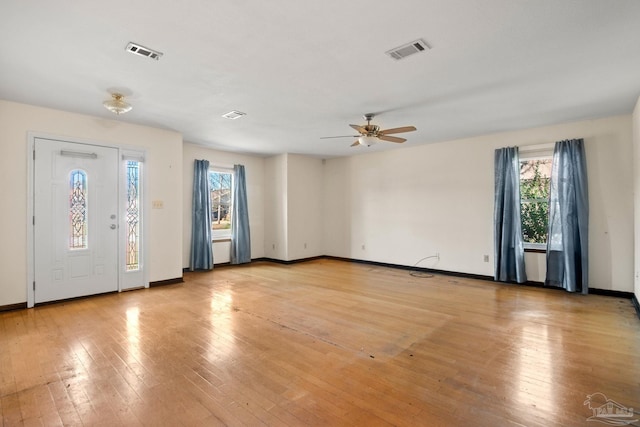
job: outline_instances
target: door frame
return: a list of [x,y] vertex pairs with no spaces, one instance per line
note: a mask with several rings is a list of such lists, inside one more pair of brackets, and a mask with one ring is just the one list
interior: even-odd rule
[[[124,208],[121,195],[125,184],[122,169],[123,156],[139,158],[143,160],[146,156],[146,150],[140,147],[110,144],[90,139],[78,138],[38,132],[27,132],[27,139],[27,225],[27,307],[32,308],[35,304],[35,291],[34,287],[35,273],[35,232],[34,223],[35,193],[34,189],[35,171],[34,151],[36,139],[48,139],[72,143],[98,146],[117,149],[119,161],[117,191],[118,197],[118,211],[122,212]],[[147,194],[148,173],[143,165],[142,192],[141,203],[143,208],[141,217],[142,225],[142,284],[144,288],[149,288],[147,251],[148,214],[150,210]],[[119,272],[116,277],[118,293],[123,291],[123,275],[126,274],[122,260],[124,256],[124,239],[123,234],[125,215],[118,215],[117,267]]]

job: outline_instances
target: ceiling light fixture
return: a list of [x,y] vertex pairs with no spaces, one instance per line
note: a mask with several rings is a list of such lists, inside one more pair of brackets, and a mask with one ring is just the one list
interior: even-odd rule
[[370,136],[364,135],[366,136],[361,136],[357,139],[360,144],[368,147],[377,143],[378,142],[378,138],[374,136]]
[[104,107],[110,111],[118,115],[126,113],[132,110],[132,106],[123,99],[125,97],[121,94],[117,93],[110,94],[114,98],[103,102]]

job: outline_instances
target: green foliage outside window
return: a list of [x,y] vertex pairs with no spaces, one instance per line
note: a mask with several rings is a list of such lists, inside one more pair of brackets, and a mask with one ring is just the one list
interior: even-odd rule
[[538,160],[522,161],[520,165],[521,216],[522,226],[522,230],[524,242],[531,243],[541,243],[545,244],[547,240],[547,235],[549,212],[549,195],[550,181],[551,159]]

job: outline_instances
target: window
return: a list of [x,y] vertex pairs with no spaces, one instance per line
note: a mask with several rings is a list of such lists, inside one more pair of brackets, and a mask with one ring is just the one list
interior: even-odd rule
[[85,171],[79,169],[70,171],[69,190],[69,222],[70,226],[69,241],[69,249],[74,250],[87,248],[88,227],[87,216],[88,209],[87,204],[87,175]]
[[549,211],[549,195],[552,160],[552,155],[534,157],[529,159],[525,156],[521,156],[520,161],[520,176],[521,210],[522,231],[525,249],[546,249],[548,227]]
[[209,170],[209,178],[211,201],[212,238],[217,239],[231,238],[231,206],[233,198],[232,191],[233,175],[232,171],[216,170]]
[[137,161],[126,160],[126,184],[127,192],[125,225],[126,229],[125,257],[126,263],[126,271],[136,271],[140,269],[140,178],[140,167],[141,163]]

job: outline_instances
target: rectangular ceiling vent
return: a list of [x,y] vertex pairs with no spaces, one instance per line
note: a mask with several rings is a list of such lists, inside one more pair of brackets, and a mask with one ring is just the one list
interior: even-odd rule
[[423,39],[419,39],[414,41],[385,52],[389,56],[396,60],[402,59],[414,54],[418,53],[423,52],[430,49],[430,47]]
[[137,44],[130,41],[126,47],[126,51],[138,55],[157,60],[163,55],[162,53]]
[[228,119],[236,119],[245,115],[247,114],[239,111],[237,111],[233,110],[221,116]]

